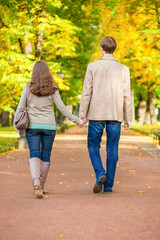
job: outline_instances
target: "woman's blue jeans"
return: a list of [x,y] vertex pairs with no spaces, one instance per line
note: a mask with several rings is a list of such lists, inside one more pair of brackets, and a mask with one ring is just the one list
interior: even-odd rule
[[[104,184],[104,190],[111,190],[114,184],[114,180],[116,168],[116,166],[118,159],[118,148],[121,130],[121,124],[120,122],[112,121],[94,121],[90,120],[89,122],[88,135],[88,147],[89,153],[94,170],[97,178],[102,174],[106,174],[106,180]],[[107,138],[106,149],[107,153],[106,170],[103,167],[100,154],[100,145],[103,133],[105,127],[106,125],[106,134]]]
[[30,153],[30,158],[37,157],[35,158],[40,158],[41,160],[46,162],[50,162],[50,157],[54,140],[56,132],[56,130],[37,129],[36,129],[27,129],[26,132],[26,137],[28,142]]

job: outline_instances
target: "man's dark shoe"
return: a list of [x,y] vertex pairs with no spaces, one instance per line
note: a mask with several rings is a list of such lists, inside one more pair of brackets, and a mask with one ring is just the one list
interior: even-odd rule
[[94,194],[95,193],[98,193],[102,191],[102,186],[103,184],[106,180],[106,175],[104,174],[102,174],[97,180],[95,185],[93,189]]
[[108,194],[113,192],[112,189],[104,189],[104,194]]

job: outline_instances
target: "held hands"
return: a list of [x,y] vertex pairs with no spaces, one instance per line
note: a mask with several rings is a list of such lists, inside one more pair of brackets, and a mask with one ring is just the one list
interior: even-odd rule
[[84,118],[80,117],[80,121],[78,125],[81,129],[83,125],[84,127],[86,124],[86,118]]
[[126,121],[124,121],[124,130],[129,130],[130,128],[130,122]]

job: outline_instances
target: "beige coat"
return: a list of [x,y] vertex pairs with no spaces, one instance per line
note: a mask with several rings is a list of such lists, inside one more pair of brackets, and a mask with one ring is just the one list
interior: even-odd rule
[[107,54],[108,55],[103,56],[100,60],[93,62],[88,65],[85,77],[79,113],[79,117],[86,117],[90,120],[115,120],[121,122],[124,120],[129,121],[132,119],[131,108],[131,99],[130,80],[130,76],[128,67],[120,63],[111,55]]
[[56,90],[54,94],[49,96],[47,96],[39,97],[30,93],[27,101],[27,97],[28,85],[27,83],[24,87],[20,101],[16,111],[15,115],[19,112],[26,110],[28,105],[29,110],[28,110],[30,121],[30,123],[34,123],[51,124],[56,124],[52,103],[54,103],[60,112],[70,120],[75,123],[79,125],[80,120],[70,112],[64,104],[61,98],[58,90]]

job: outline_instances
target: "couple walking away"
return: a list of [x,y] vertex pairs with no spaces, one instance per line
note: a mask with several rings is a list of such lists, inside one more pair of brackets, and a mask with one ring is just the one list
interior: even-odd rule
[[[96,176],[96,182],[92,192],[99,193],[103,188],[104,193],[111,193],[114,182],[117,160],[118,162],[118,148],[122,123],[124,118],[124,129],[130,129],[131,111],[130,76],[128,67],[120,63],[112,56],[116,48],[116,42],[112,37],[106,36],[101,40],[100,45],[103,57],[100,60],[93,62],[88,65],[85,77],[82,95],[79,112],[79,118],[73,115],[66,107],[61,99],[59,92],[48,66],[45,61],[39,61],[34,64],[31,81],[25,85],[22,94],[16,113],[23,111],[28,109],[30,123],[26,131],[26,135],[30,152],[30,157],[29,162],[35,196],[38,198],[42,198],[45,193],[44,185],[46,181],[50,165],[50,156],[56,132],[56,123],[52,103],[54,103],[60,112],[67,118],[81,127],[86,123],[86,117],[89,121],[88,134],[88,148],[89,154]],[[107,143],[106,146],[107,155],[106,166],[106,171],[103,167],[99,150],[103,131],[106,126]]]

